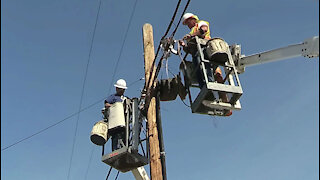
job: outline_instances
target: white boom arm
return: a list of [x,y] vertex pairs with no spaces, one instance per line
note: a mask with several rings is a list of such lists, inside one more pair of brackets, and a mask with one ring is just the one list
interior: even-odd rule
[[139,167],[135,169],[131,170],[131,171],[133,174],[136,180],[150,180],[148,176],[146,171],[145,170],[143,166],[141,167]]
[[277,61],[290,58],[301,56],[308,57],[308,58],[319,57],[319,36],[315,36],[315,37],[308,39],[307,39],[302,43],[292,45],[260,53],[248,56],[240,57],[239,61],[237,64],[237,69],[239,69],[241,73],[242,72],[244,71],[244,67],[261,64],[269,62]]

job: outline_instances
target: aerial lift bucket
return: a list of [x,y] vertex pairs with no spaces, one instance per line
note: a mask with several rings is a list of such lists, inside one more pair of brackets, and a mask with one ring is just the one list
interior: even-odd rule
[[[205,114],[212,115],[224,116],[224,112],[231,110],[240,110],[241,107],[239,99],[242,94],[242,90],[235,65],[227,43],[220,38],[214,38],[210,40],[201,39],[196,36],[193,41],[189,41],[193,47],[196,46],[197,50],[197,55],[200,56],[201,61],[199,66],[195,67],[190,61],[185,61],[180,64],[180,68],[183,73],[185,80],[185,84],[187,88],[192,87],[199,87],[197,79],[197,74],[196,72],[199,67],[202,72],[202,74],[205,80],[205,83],[200,92],[194,101],[191,100],[191,95],[189,90],[189,96],[191,105],[191,109],[193,113]],[[205,68],[206,68],[205,63],[209,63],[213,65],[214,68],[219,66],[224,68],[224,76],[223,83],[218,83],[217,81],[209,82]],[[223,102],[219,98],[219,94],[224,93],[228,96],[228,102]],[[215,69],[212,68],[213,73]],[[202,51],[205,49],[205,52]]]
[[122,172],[125,172],[130,171],[139,167],[144,166],[148,164],[148,159],[144,156],[143,156],[136,151],[131,151],[133,150],[129,147],[125,147],[127,146],[124,147],[116,150],[109,154],[102,156],[102,161],[107,164],[116,169]]
[[[126,172],[148,164],[148,158],[138,153],[138,149],[139,143],[141,143],[140,137],[141,123],[139,119],[138,106],[138,102],[137,98],[133,98],[132,102],[128,103],[124,103],[126,107],[124,111],[116,110],[112,111],[110,108],[109,117],[116,117],[120,118],[124,117],[125,122],[124,124],[126,128],[126,138],[123,144],[122,148],[115,150],[109,154],[103,155],[101,160],[105,163],[118,170],[122,172]],[[111,119],[108,120],[111,122]]]

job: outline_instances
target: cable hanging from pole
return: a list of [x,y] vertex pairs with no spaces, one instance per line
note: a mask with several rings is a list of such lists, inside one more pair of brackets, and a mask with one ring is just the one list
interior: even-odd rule
[[[164,58],[164,56],[162,56],[159,61],[158,65],[157,66],[155,75],[152,81],[152,88],[154,88],[154,83],[157,77],[160,70],[161,65],[162,61]],[[172,38],[176,32],[179,25],[183,16],[183,15],[185,12],[191,0],[188,0],[188,1],[181,16],[180,17],[179,21],[170,38]],[[165,38],[164,37],[168,34],[167,33],[169,30],[173,22],[180,4],[180,0],[177,5],[176,9],[173,16],[166,33],[165,32],[165,36],[163,36],[161,40]],[[146,86],[147,87],[149,87],[151,79],[153,78],[151,77],[150,77]],[[153,63],[154,66],[156,58],[157,57],[156,55]],[[160,49],[160,44],[159,44],[157,52],[158,54],[158,50]],[[151,74],[153,73],[153,69],[151,69]],[[151,92],[147,92],[148,95]]]
[[[182,0],[179,0],[176,6],[176,8],[173,15],[171,20],[164,35],[162,36],[161,40],[164,39],[164,38],[168,33],[169,32],[172,25],[174,21],[175,17],[180,5],[181,1]],[[155,56],[155,57],[151,66],[152,67],[154,66],[159,52],[160,50],[161,43],[159,43]],[[148,87],[149,87],[151,78],[151,76],[146,84],[144,89]],[[153,69],[151,69],[151,74],[153,73]]]
[[183,16],[184,15],[187,8],[188,7],[191,0],[187,0],[189,1],[187,2],[182,14],[181,15],[181,16],[178,22],[176,27],[172,33],[170,37],[173,37],[175,34],[178,28],[178,26],[179,26]]

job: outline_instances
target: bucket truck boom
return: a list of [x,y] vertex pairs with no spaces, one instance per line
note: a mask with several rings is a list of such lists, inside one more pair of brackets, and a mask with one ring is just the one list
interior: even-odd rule
[[235,45],[231,46],[232,51],[233,50],[235,58],[236,66],[238,70],[239,73],[243,73],[246,67],[265,63],[277,61],[295,57],[302,56],[310,58],[319,57],[319,36],[316,36],[305,40],[304,42],[272,50],[248,56],[241,55],[240,49],[240,45]]

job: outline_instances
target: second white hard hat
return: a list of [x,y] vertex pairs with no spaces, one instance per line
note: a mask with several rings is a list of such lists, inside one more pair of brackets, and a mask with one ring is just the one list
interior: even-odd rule
[[117,80],[116,84],[114,84],[114,86],[122,89],[127,89],[126,82],[126,81],[122,79],[118,79],[120,80]]
[[183,25],[186,25],[186,20],[190,18],[195,18],[193,19],[199,20],[199,18],[195,15],[191,13],[185,13],[183,16]]

